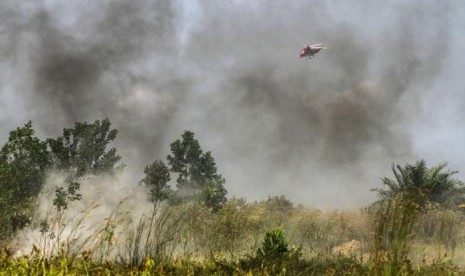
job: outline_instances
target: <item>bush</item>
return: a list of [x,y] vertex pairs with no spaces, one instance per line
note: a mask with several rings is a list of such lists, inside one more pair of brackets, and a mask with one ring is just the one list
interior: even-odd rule
[[257,251],[257,258],[265,260],[279,260],[284,258],[289,251],[287,242],[285,238],[283,230],[279,229],[274,229],[266,233],[261,247]]

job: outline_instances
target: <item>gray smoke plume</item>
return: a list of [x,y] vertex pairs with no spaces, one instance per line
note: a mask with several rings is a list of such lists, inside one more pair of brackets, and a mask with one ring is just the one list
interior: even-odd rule
[[[140,178],[144,166],[155,159],[165,159],[170,143],[186,129],[194,130],[204,150],[211,150],[221,173],[226,177],[229,194],[258,200],[272,194],[284,194],[297,202],[324,207],[360,206],[374,199],[368,190],[379,184],[379,177],[388,175],[391,162],[401,163],[423,157],[415,148],[415,132],[427,112],[418,97],[431,94],[454,50],[459,22],[464,21],[457,11],[460,4],[452,1],[428,2],[361,1],[348,4],[338,1],[307,1],[288,3],[277,1],[136,1],[26,1],[18,2],[5,0],[0,3],[0,31],[1,123],[2,139],[8,131],[30,119],[42,136],[57,136],[62,128],[72,126],[75,121],[91,121],[108,116],[119,131],[117,147],[128,167],[128,173],[134,182]],[[321,52],[309,61],[297,57],[303,44],[324,42],[329,49]]]

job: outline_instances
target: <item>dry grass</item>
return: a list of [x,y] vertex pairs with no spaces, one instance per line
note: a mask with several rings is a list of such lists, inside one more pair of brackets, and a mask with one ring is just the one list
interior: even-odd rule
[[[345,270],[365,274],[369,272],[378,273],[409,271],[434,271],[446,267],[452,271],[457,270],[447,262],[462,266],[465,255],[465,219],[460,211],[446,210],[433,206],[426,212],[413,214],[409,211],[410,205],[397,206],[392,202],[376,213],[365,210],[349,211],[323,211],[312,208],[286,206],[279,208],[267,201],[249,203],[240,199],[230,199],[219,212],[212,213],[210,209],[199,204],[191,203],[176,207],[154,206],[153,213],[138,219],[128,217],[118,207],[105,219],[90,228],[85,228],[85,221],[97,207],[93,207],[74,220],[72,225],[57,224],[53,230],[56,236],[51,237],[52,227],[41,233],[42,240],[34,246],[26,258],[51,261],[65,259],[67,269],[77,265],[82,273],[86,267],[101,267],[109,264],[120,269],[130,268],[139,273],[145,269],[184,272],[193,271],[210,272],[241,271],[246,273],[248,269],[258,272],[260,268],[252,266],[244,268],[239,261],[254,255],[261,243],[265,232],[278,227],[285,231],[290,248],[302,247],[297,258],[280,264],[282,269],[289,270],[291,265],[307,271],[311,268],[324,273],[334,271],[338,273]],[[12,258],[12,251],[2,257],[19,266]],[[66,213],[57,218],[50,217],[50,221],[66,218]],[[147,259],[156,262],[147,269]],[[262,271],[278,271],[265,266]]]

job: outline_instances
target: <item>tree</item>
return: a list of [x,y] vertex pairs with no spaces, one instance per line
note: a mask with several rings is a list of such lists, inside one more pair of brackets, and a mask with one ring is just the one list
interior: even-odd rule
[[121,158],[116,153],[115,147],[107,150],[107,146],[116,138],[118,131],[115,129],[110,129],[111,123],[108,118],[101,121],[97,120],[91,124],[84,122],[76,122],[74,129],[63,129],[63,136],[53,139],[46,140],[51,150],[52,161],[55,169],[69,171],[76,179],[86,174],[112,173],[117,168],[116,164]]
[[437,203],[447,208],[452,207],[464,202],[465,196],[465,184],[460,180],[453,178],[457,171],[443,171],[447,167],[447,163],[443,163],[431,168],[427,168],[425,160],[417,161],[414,165],[406,164],[404,167],[392,165],[392,170],[396,179],[390,179],[386,177],[382,179],[383,184],[387,186],[387,189],[372,189],[377,192],[381,200],[393,198],[399,195],[405,198],[413,199],[420,207],[424,207],[427,202],[432,202]]
[[63,129],[63,136],[53,139],[42,141],[35,136],[35,132],[30,121],[22,127],[10,132],[9,141],[0,149],[0,237],[7,237],[30,222],[33,204],[43,185],[48,170],[53,169],[63,170],[69,173],[67,181],[68,187],[56,187],[54,204],[60,212],[68,207],[68,202],[82,198],[79,193],[80,185],[76,180],[85,174],[94,174],[106,172],[113,172],[116,168],[116,164],[120,159],[114,148],[107,150],[107,145],[116,138],[117,130],[110,128],[111,124],[108,119],[92,123],[76,123],[74,129]]
[[226,200],[227,191],[224,187],[225,180],[221,175],[217,174],[216,164],[210,152],[203,152],[197,139],[195,139],[193,131],[185,131],[182,136],[182,140],[177,140],[170,145],[172,154],[167,157],[171,172],[178,174],[177,183],[178,194],[181,198],[188,199],[201,199],[207,206],[211,207],[215,210],[221,206]]
[[111,123],[108,118],[101,121],[97,120],[93,123],[81,122],[76,122],[74,128],[64,128],[63,135],[55,139],[48,139],[47,143],[50,148],[51,163],[54,169],[63,171],[68,174],[66,181],[68,188],[57,187],[55,191],[55,198],[53,203],[59,212],[67,208],[70,201],[81,200],[81,194],[79,194],[80,186],[78,179],[87,174],[113,173],[118,168],[116,164],[121,158],[116,153],[115,147],[107,150],[107,146],[116,138],[118,131],[115,129],[111,129]]
[[35,132],[32,127],[30,120],[27,124],[10,132],[9,139],[0,151],[0,209],[2,210],[0,214],[1,234],[4,237],[10,236],[13,232],[25,226],[29,221],[33,199],[37,196],[41,188],[46,175],[46,170],[49,164],[48,152],[46,143],[35,136]]
[[144,170],[145,176],[141,182],[145,185],[150,188],[150,198],[151,202],[162,201],[168,199],[172,193],[172,191],[168,185],[168,183],[170,180],[170,173],[168,167],[160,160],[156,160],[150,165],[146,166]]
[[10,132],[9,139],[7,143],[2,147],[0,154],[1,163],[3,174],[6,174],[7,181],[3,183],[9,191],[13,193],[15,197],[23,199],[37,195],[40,190],[46,174],[46,170],[49,164],[48,152],[46,142],[41,141],[35,136],[35,132],[32,128],[32,124],[30,121],[23,127],[19,127],[15,130]]

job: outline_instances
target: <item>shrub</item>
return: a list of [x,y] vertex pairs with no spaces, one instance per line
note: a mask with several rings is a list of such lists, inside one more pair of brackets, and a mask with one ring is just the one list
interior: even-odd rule
[[283,230],[279,229],[274,229],[266,233],[261,247],[257,251],[257,257],[264,260],[276,260],[283,259],[289,251],[287,242],[285,238]]

